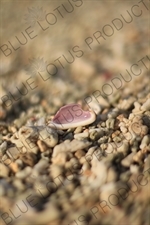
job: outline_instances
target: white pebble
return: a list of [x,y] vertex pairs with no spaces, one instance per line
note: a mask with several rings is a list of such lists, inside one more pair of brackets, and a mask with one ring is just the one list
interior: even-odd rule
[[148,98],[145,103],[141,106],[141,110],[148,111],[146,110],[150,110],[150,98]]

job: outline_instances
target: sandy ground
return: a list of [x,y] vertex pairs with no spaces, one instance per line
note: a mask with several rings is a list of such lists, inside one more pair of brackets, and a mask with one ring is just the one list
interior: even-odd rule
[[[97,225],[101,224],[126,225],[148,225],[150,221],[149,193],[150,157],[150,69],[150,48],[149,44],[150,30],[150,8],[149,1],[93,1],[67,0],[65,1],[1,1],[0,64],[0,205],[1,217],[0,224],[21,225]],[[93,110],[97,116],[94,123],[65,130],[59,130],[47,127],[49,123],[60,108],[70,103],[78,103],[85,110]]]

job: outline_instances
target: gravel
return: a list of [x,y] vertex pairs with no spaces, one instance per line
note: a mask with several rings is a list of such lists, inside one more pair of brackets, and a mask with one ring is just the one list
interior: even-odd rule
[[[2,56],[2,73],[0,77],[0,94],[1,98],[0,105],[0,182],[1,214],[0,225],[25,225],[88,225],[111,224],[120,225],[127,224],[149,225],[149,187],[150,165],[150,76],[148,67],[150,60],[148,53],[148,10],[140,3],[136,3],[133,14],[131,8],[136,2],[108,2],[94,1],[94,4],[85,0],[80,7],[81,1],[68,1],[64,3],[59,1],[49,3],[45,1],[39,3],[39,8],[32,2],[25,2],[16,6],[14,1],[2,6],[2,16],[4,20],[3,26],[11,24],[5,35],[5,40],[13,41],[13,37],[21,35],[18,31],[25,33],[28,38],[34,34],[28,30],[23,30],[30,21],[23,25],[19,25],[22,12],[26,12],[29,20],[34,20],[35,17],[40,16],[39,22],[32,25],[33,32],[38,33],[36,37],[18,50],[13,50],[9,57]],[[53,119],[56,112],[63,106],[70,103],[79,103],[84,110],[94,110],[96,114],[96,120],[91,124],[66,130],[60,130],[48,127],[49,122]],[[59,10],[63,13],[69,3],[74,6],[74,13],[65,12],[62,19]],[[129,11],[135,19],[130,23],[126,23],[123,19]],[[118,21],[117,26],[119,26],[119,17],[123,22],[123,28],[119,30],[112,24]],[[138,4],[143,13],[140,17],[134,16]],[[56,24],[50,25],[50,19],[53,14],[57,20]],[[114,32],[113,36],[105,35],[113,25]],[[65,58],[71,61],[71,52],[74,56],[74,62],[69,64]],[[39,23],[44,27],[49,26],[44,32],[40,27]],[[47,20],[43,20],[44,13],[48,13]],[[45,61],[48,65],[49,73],[45,70]],[[98,31],[106,38],[98,37]],[[27,63],[29,68],[28,75],[26,68]],[[9,101],[3,101],[9,96]],[[49,75],[56,71],[56,75]],[[89,46],[85,41],[89,41]],[[9,45],[8,41],[3,41]]]

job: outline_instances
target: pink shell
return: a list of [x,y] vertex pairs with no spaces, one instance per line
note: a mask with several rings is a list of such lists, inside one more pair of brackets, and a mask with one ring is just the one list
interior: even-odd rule
[[73,128],[79,126],[84,126],[94,122],[96,118],[96,116],[94,112],[92,111],[86,111],[82,110],[80,105],[72,103],[65,106],[61,107],[54,117],[52,121],[50,122],[49,126],[50,126],[54,127],[58,129],[64,129]]

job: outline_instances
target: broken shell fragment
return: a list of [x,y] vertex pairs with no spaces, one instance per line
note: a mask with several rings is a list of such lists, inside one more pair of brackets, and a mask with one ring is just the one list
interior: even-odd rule
[[80,105],[72,103],[65,106],[61,107],[54,117],[52,121],[48,124],[48,126],[63,130],[65,129],[74,128],[80,126],[84,126],[90,124],[94,122],[96,118],[96,114],[91,110],[90,111],[86,111],[82,110]]

